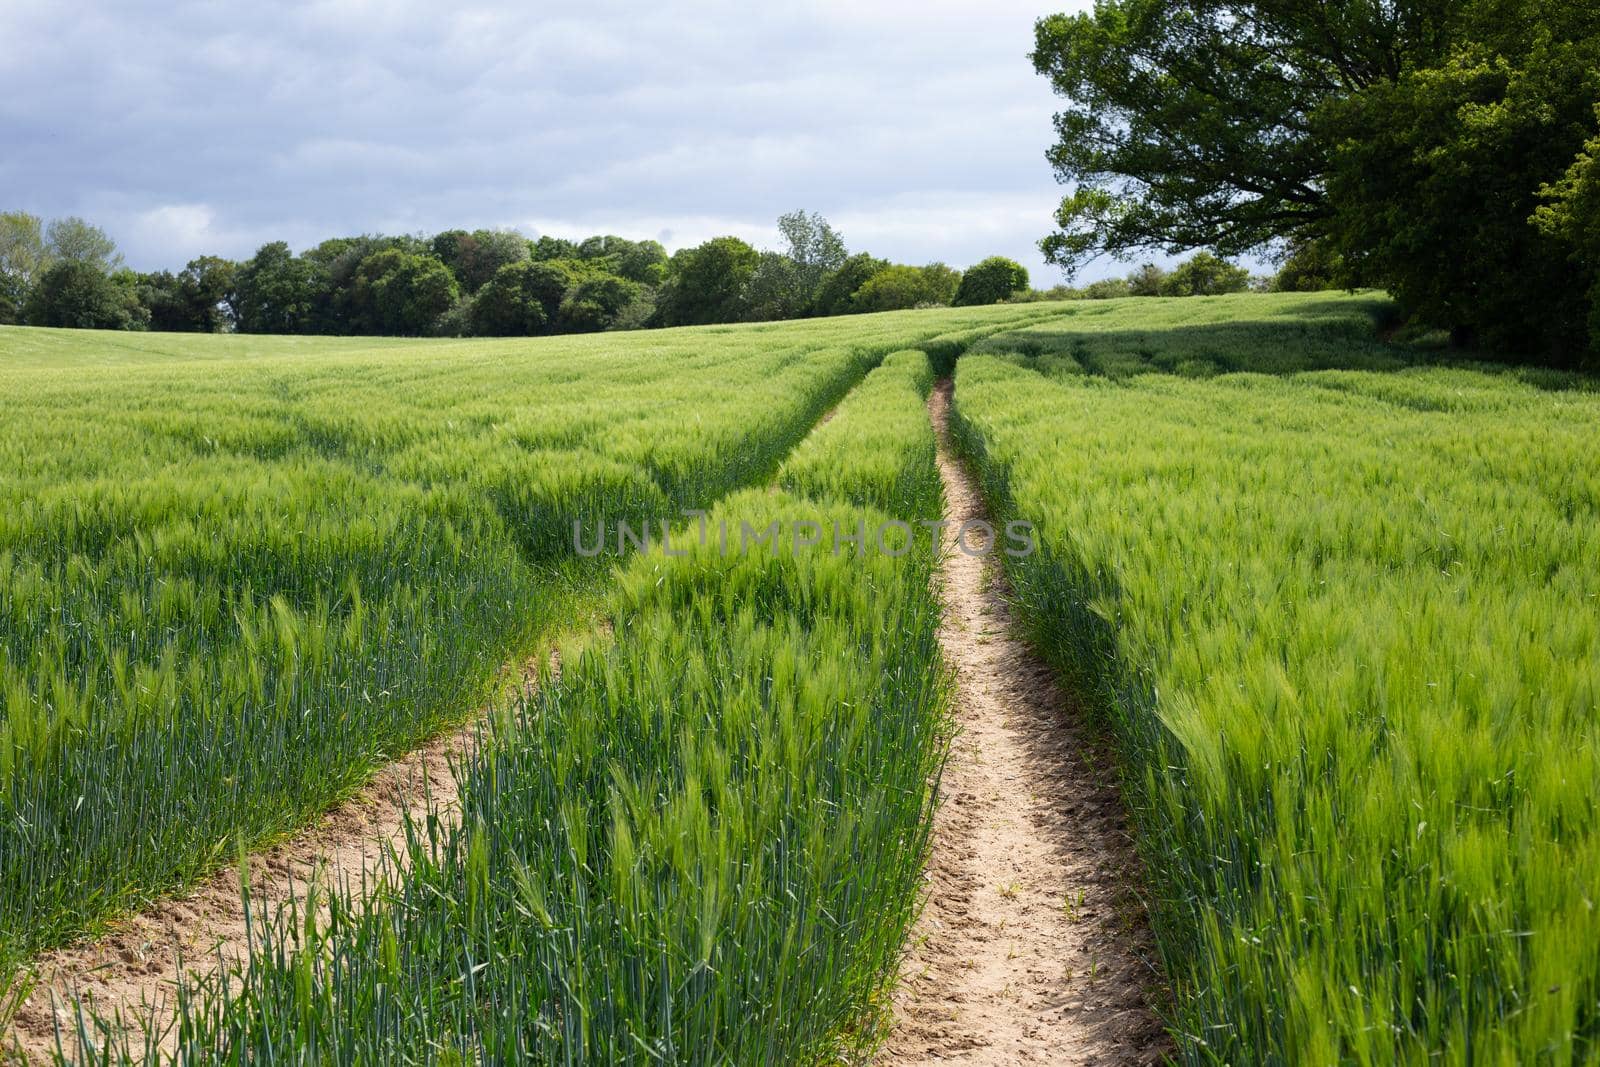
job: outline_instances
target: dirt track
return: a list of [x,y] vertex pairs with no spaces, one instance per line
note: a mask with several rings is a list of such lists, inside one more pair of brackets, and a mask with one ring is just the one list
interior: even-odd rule
[[969,474],[952,453],[946,425],[952,388],[947,378],[930,399],[950,520],[940,569],[946,610],[940,643],[956,673],[956,738],[944,775],[926,879],[926,904],[903,965],[895,1000],[895,1025],[880,1062],[891,1064],[1146,1064],[1162,1060],[1171,1048],[1149,1001],[1160,989],[1143,910],[1128,874],[1137,869],[1109,765],[1046,668],[1015,635],[1003,578],[985,559],[956,550],[958,524],[988,516]]
[[[238,866],[228,866],[186,892],[116,922],[109,936],[43,953],[32,962],[39,982],[0,1041],[0,1063],[19,1048],[28,1061],[48,1061],[54,1049],[58,1023],[68,1052],[73,1050],[77,997],[105,1017],[118,1013],[131,1025],[149,1017],[148,1006],[172,1006],[180,968],[191,976],[215,974],[220,962],[239,959],[247,945],[247,927]],[[381,769],[354,797],[324,813],[315,824],[285,842],[249,856],[251,896],[258,914],[294,897],[303,899],[319,878],[324,886],[346,879],[356,886],[379,871],[387,853],[403,854],[406,810],[418,817],[430,807],[447,827],[457,810],[459,795],[451,766],[469,753],[478,728],[476,721],[438,739]],[[536,662],[524,667],[521,685],[529,690],[538,678]],[[551,670],[560,667],[552,652]]]

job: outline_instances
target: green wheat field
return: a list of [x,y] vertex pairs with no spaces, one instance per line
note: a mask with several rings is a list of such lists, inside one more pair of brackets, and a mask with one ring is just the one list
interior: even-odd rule
[[[416,813],[402,857],[372,885],[332,889],[322,907],[262,915],[249,961],[165,1008],[173,1042],[158,1048],[85,1011],[59,1054],[80,1062],[603,1062],[780,1064],[848,1061],[883,1002],[916,910],[936,783],[952,735],[932,542],[892,556],[867,543],[819,552],[779,539],[731,554],[687,536],[704,510],[706,523],[931,521],[944,505],[925,402],[937,378],[954,374],[953,431],[996,519],[1031,522],[1039,551],[1001,558],[1030,638],[1110,741],[1144,869],[1140,877],[1165,976],[1160,1007],[1182,1063],[1565,1064],[1600,1059],[1600,399],[1595,380],[1379,341],[1383,297],[1332,293],[1032,303],[774,323],[503,341],[122,334],[0,327],[0,1024],[30,984],[29,962],[302,827],[388,762],[492,708],[458,773],[459,824]],[[578,554],[572,525],[666,520],[687,549]],[[507,674],[555,637],[600,618],[614,636],[582,644],[530,695]]]

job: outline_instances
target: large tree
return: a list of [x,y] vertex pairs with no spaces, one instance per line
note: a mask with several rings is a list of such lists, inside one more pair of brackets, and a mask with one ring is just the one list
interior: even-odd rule
[[558,325],[565,332],[590,332],[610,328],[627,309],[641,298],[642,288],[638,282],[604,271],[594,271],[582,278],[567,291],[559,306]]
[[890,266],[889,262],[866,253],[858,253],[848,257],[824,277],[813,300],[812,313],[821,316],[843,315],[855,310],[854,299],[857,292],[874,276]]
[[52,262],[67,261],[88,265],[107,275],[122,265],[122,260],[115,243],[104,230],[76,216],[51,220],[45,230],[46,246]]
[[234,288],[236,265],[231,261],[215,256],[202,256],[190,261],[178,275],[163,271],[140,275],[137,288],[141,300],[150,315],[150,328],[157,331],[186,332],[219,332],[227,328],[230,322],[229,301]]
[[678,251],[670,261],[668,278],[663,286],[657,310],[660,324],[670,326],[736,321],[744,317],[746,306],[746,289],[759,264],[760,254],[746,242],[732,235],[710,239],[699,246]]
[[0,271],[0,325],[12,325],[21,321],[22,312],[27,300],[28,292],[27,288],[20,279]]
[[752,321],[769,321],[802,317],[809,311],[815,296],[815,287],[808,285],[801,267],[789,256],[781,252],[767,250],[761,252],[756,268],[747,284],[745,298],[745,317]]
[[46,244],[40,218],[26,212],[0,212],[0,276],[10,279],[22,290],[28,289],[51,264],[51,256]]
[[1567,265],[1581,278],[1587,280],[1587,324],[1591,350],[1600,351],[1600,134],[1586,144],[1585,149],[1560,180],[1541,190],[1541,196],[1545,201],[1536,212],[1535,223],[1543,234],[1561,243],[1567,254]]
[[1250,276],[1248,270],[1202,251],[1180,264],[1164,278],[1160,295],[1172,297],[1207,296],[1244,292],[1249,288]]
[[974,265],[960,279],[960,284],[954,295],[954,303],[959,306],[995,304],[1018,292],[1029,288],[1029,274],[1022,265],[1006,257],[992,256]]
[[848,251],[842,237],[820,213],[797,210],[781,215],[776,222],[786,245],[783,253],[796,265],[800,284],[809,295],[815,292],[829,273],[838,269],[846,260]]
[[456,280],[444,263],[432,254],[420,254],[389,247],[364,258],[358,265],[351,282],[349,300],[353,332],[408,336],[418,336],[429,332],[439,318],[454,306],[460,294]]
[[537,261],[548,261],[577,258],[579,247],[577,243],[567,239],[544,235],[529,243],[531,258]]
[[230,299],[238,331],[246,333],[310,333],[320,297],[326,290],[326,270],[303,257],[296,257],[286,243],[279,241],[262,246],[252,258],[239,265]]
[[763,251],[747,286],[744,316],[754,322],[796,318],[812,314],[825,280],[846,261],[848,253],[842,238],[820,214],[800,210],[780,215],[777,225],[786,247],[781,251]]
[[473,333],[482,336],[524,336],[545,332],[571,280],[571,274],[555,261],[529,261],[503,265],[473,299],[470,320]]
[[1101,0],[1091,14],[1050,16],[1037,24],[1034,64],[1069,102],[1056,121],[1059,140],[1049,155],[1061,180],[1074,186],[1057,213],[1058,231],[1041,243],[1049,259],[1071,268],[1099,254],[1207,247],[1225,255],[1318,242],[1341,259],[1350,280],[1389,286],[1409,311],[1472,335],[1560,350],[1571,336],[1573,286],[1552,278],[1553,245],[1530,222],[1541,186],[1558,179],[1595,126],[1591,107],[1600,88],[1600,15],[1594,4],[1541,0]]
[[88,329],[126,329],[142,327],[147,320],[135,289],[138,280],[127,271],[114,278],[93,263],[70,259],[61,259],[44,272],[32,289],[24,313],[28,325]]
[[589,262],[605,272],[643,285],[658,286],[666,279],[669,255],[658,241],[650,240],[635,241],[613,235],[600,235],[586,239],[577,245],[574,255],[578,258]]

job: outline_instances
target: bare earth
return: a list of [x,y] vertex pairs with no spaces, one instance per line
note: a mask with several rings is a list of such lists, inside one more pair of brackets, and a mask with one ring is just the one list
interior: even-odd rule
[[952,383],[946,378],[930,399],[948,508],[941,572],[946,612],[940,643],[956,674],[957,737],[943,776],[926,879],[926,904],[913,934],[895,997],[895,1025],[880,1061],[889,1064],[1146,1064],[1164,1060],[1172,1048],[1151,1006],[1162,989],[1135,880],[1138,868],[1116,791],[1111,764],[1045,666],[1016,636],[1003,576],[984,559],[956,550],[958,524],[988,517],[971,477],[952,454],[947,425]]
[[[220,962],[239,959],[248,941],[238,866],[230,866],[206,879],[183,896],[167,899],[116,923],[108,936],[41,954],[32,964],[39,981],[13,1022],[12,1032],[0,1038],[0,1063],[20,1050],[25,1060],[48,1061],[55,1048],[58,1021],[66,1050],[71,1053],[77,1017],[75,997],[107,1017],[117,1013],[132,1026],[149,1017],[147,1005],[172,1006],[180,965],[187,975],[214,975]],[[258,915],[293,897],[304,900],[313,884],[361,883],[379,871],[388,853],[403,859],[406,810],[419,819],[430,806],[448,827],[460,801],[451,767],[469,753],[478,726],[475,721],[382,768],[353,798],[327,811],[313,826],[293,838],[249,857],[252,906]],[[531,662],[523,667],[521,685],[528,692],[538,679],[538,664]],[[555,653],[551,653],[551,670],[560,668]]]

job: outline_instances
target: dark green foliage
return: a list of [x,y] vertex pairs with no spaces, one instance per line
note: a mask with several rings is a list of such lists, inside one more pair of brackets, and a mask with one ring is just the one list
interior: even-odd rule
[[381,316],[375,307],[371,293],[362,291],[357,278],[367,260],[383,252],[396,252],[407,256],[431,254],[429,244],[416,237],[363,234],[358,236],[327,239],[304,253],[301,258],[311,265],[320,284],[306,332],[325,334],[367,334],[392,332],[383,328]]
[[1084,287],[1081,294],[1085,299],[1113,299],[1135,295],[1128,278],[1111,278],[1096,281]]
[[1137,268],[1126,277],[1126,295],[1148,297],[1161,296],[1167,284],[1168,272],[1157,264],[1146,263]]
[[1594,104],[1600,97],[1600,15],[1592,5],[1529,3],[1468,5],[1475,13],[1448,57],[1325,106],[1322,121],[1338,145],[1326,184],[1335,213],[1323,231],[1359,274],[1388,286],[1407,312],[1436,325],[1453,327],[1459,341],[1501,352],[1540,354],[1575,362],[1588,345],[1587,296],[1596,275],[1575,269],[1562,240],[1530,222],[1540,205],[1539,191],[1565,174],[1596,127]]
[[463,295],[435,321],[430,332],[431,337],[466,337],[478,335],[472,322],[476,300],[471,295]]
[[696,247],[679,251],[670,260],[668,278],[661,290],[656,314],[660,324],[670,326],[735,321],[743,317],[746,306],[746,288],[761,261],[758,251],[738,237],[726,236],[711,239]]
[[542,297],[547,288],[543,280],[549,265],[530,261],[503,266],[477,294],[471,305],[470,320],[473,333],[480,336],[524,336],[543,332],[551,320]]
[[45,225],[38,217],[25,212],[0,213],[0,323],[26,322],[31,325],[49,325],[91,329],[141,329],[150,317],[137,298],[137,279],[130,274],[112,274],[123,262],[112,239],[102,230],[77,217],[58,218]]
[[514,336],[642,325],[652,303],[644,285],[621,272],[648,278],[658,277],[666,256],[654,241],[632,242],[616,237],[595,238],[580,245],[548,238],[532,245],[514,232],[444,231],[425,244],[415,238],[370,236],[330,239],[297,258],[281,243],[268,246],[240,268],[232,299],[242,331],[357,334]]
[[559,305],[558,322],[564,331],[579,332],[592,332],[609,328],[627,308],[641,298],[642,287],[637,283],[616,275],[597,272],[579,279],[567,292]]
[[1068,295],[1088,299],[1110,299],[1130,296],[1145,297],[1179,297],[1220,295],[1247,291],[1251,286],[1251,277],[1247,269],[1230,263],[1206,252],[1199,252],[1169,271],[1154,263],[1144,263],[1124,277],[1103,280],[1075,291],[1068,291]]
[[[1316,246],[1342,282],[1389,287],[1407,313],[1455,330],[1460,340],[1573,360],[1587,343],[1585,322],[1592,277],[1571,269],[1570,246],[1532,223],[1541,188],[1558,180],[1596,128],[1593,104],[1600,95],[1600,10],[1562,0],[1440,0],[1403,4],[1350,0],[1313,4],[1289,0],[1105,0],[1091,14],[1050,16],[1037,24],[1035,66],[1070,103],[1057,118],[1059,140],[1049,154],[1060,178],[1076,187],[1057,212],[1058,231],[1041,242],[1048,259],[1072,267],[1102,252],[1209,247],[1226,256],[1281,245]],[[1288,278],[1292,285],[1310,284],[1314,273]]]
[[313,316],[319,301],[327,291],[326,271],[308,259],[294,256],[286,242],[266,244],[250,259],[238,266],[232,300],[238,331],[245,333],[311,333]]
[[842,238],[821,215],[800,210],[784,214],[778,218],[778,228],[786,246],[783,250],[762,252],[759,263],[746,288],[745,317],[753,321],[796,318],[813,314],[824,280],[846,260],[847,251]]
[[355,333],[418,336],[428,333],[436,321],[455,304],[460,292],[455,279],[440,260],[430,254],[422,255],[389,248],[361,260],[353,276],[349,294],[349,325]]
[[745,317],[751,321],[767,321],[803,317],[810,309],[816,292],[806,287],[801,268],[792,258],[780,252],[763,251],[745,290]]
[[183,301],[177,276],[168,271],[159,271],[140,275],[137,287],[139,300],[150,316],[150,329],[160,332],[180,332],[184,330],[188,315]]
[[1350,0],[1314,6],[1290,0],[1109,0],[1088,14],[1049,16],[1036,25],[1035,67],[1070,104],[1056,119],[1059,138],[1049,155],[1061,179],[1079,186],[1061,205],[1058,232],[1043,242],[1047,257],[1070,266],[1095,252],[1212,247],[1224,254],[1244,253],[1323,222],[1333,213],[1324,187],[1335,146],[1317,122],[1326,102],[1367,89],[1434,62],[1459,28],[1464,5],[1440,0],[1393,6]]
[[[159,270],[136,278],[137,304],[121,320],[134,329],[147,322],[162,332],[221,331],[334,335],[509,336],[781,319],[952,303],[960,275],[941,264],[900,266],[863,291],[865,285],[891,265],[870,255],[849,256],[842,238],[820,214],[795,210],[777,219],[785,249],[761,252],[736,237],[718,237],[670,257],[659,241],[600,234],[577,241],[547,236],[531,241],[513,231],[452,229],[431,237],[368,234],[331,238],[297,255],[283,242],[268,243],[241,264],[210,256],[198,258],[179,274]],[[25,213],[0,214],[0,321],[19,317],[39,265],[66,258],[109,266],[119,260],[105,233],[78,219],[57,220],[46,234],[39,219]]]
[[852,300],[858,290],[873,276],[890,265],[887,261],[865,253],[858,253],[848,257],[834,270],[825,276],[817,292],[813,307],[814,313],[823,316],[842,315],[854,310]]
[[7,273],[0,272],[0,325],[17,324],[20,320],[28,294],[26,285],[20,277]]
[[64,258],[45,271],[29,295],[23,312],[28,325],[63,327],[82,329],[121,329],[140,328],[142,313],[131,278],[115,280],[94,263]]
[[974,306],[1001,302],[1016,292],[1026,290],[1029,285],[1028,272],[1018,263],[1005,257],[995,256],[983,260],[969,268],[962,277],[953,302],[958,306]]
[[1311,240],[1298,242],[1290,247],[1269,284],[1270,292],[1309,292],[1356,286],[1356,280],[1346,267],[1342,256],[1324,240]]
[[227,328],[231,319],[230,297],[234,288],[237,266],[233,261],[214,256],[201,256],[189,262],[179,276],[180,288],[189,308],[191,327],[201,332],[216,332]]
[[1592,352],[1600,352],[1600,134],[1586,144],[1585,149],[1559,182],[1545,188],[1541,194],[1545,201],[1538,210],[1535,221],[1543,233],[1559,241],[1568,252],[1569,262],[1579,277],[1590,283],[1587,291],[1589,346]]
[[570,289],[589,273],[581,262],[573,260],[535,261],[524,276],[525,291],[540,303],[548,322],[553,323],[557,320],[561,303]]
[[625,243],[624,247],[614,253],[616,260],[616,272],[619,276],[642,285],[657,287],[666,279],[668,258],[667,252],[660,242],[652,240]]
[[230,318],[225,306],[234,291],[236,264],[219,257],[207,256],[192,260],[178,276],[165,271],[141,275],[137,286],[140,300],[150,315],[149,329],[166,332],[218,332],[227,328]]
[[604,235],[585,239],[565,257],[539,256],[535,258],[576,258],[590,262],[595,270],[607,272],[643,285],[658,286],[666,279],[668,256],[663,246],[655,240],[634,241],[613,235]]

